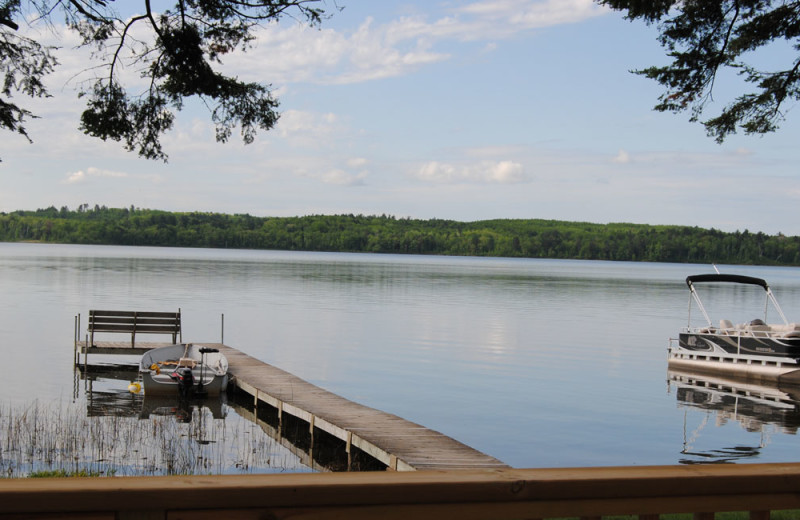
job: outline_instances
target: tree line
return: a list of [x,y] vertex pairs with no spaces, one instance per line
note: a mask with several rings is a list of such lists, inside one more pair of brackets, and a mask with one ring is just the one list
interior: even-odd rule
[[602,224],[535,219],[504,219],[469,222],[435,219],[424,220],[382,215],[314,215],[299,217],[257,217],[246,214],[228,214],[193,212],[173,212],[135,208],[112,208],[83,204],[73,211],[66,207],[0,213],[0,242],[34,241],[56,243],[283,250],[541,258],[663,262],[780,265],[800,265],[800,237],[738,231],[730,232],[688,226],[618,223]]

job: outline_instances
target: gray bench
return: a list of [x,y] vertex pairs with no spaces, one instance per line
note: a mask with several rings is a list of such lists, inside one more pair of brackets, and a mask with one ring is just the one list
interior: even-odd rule
[[173,344],[177,342],[181,332],[181,316],[180,309],[176,312],[113,311],[98,310],[90,310],[88,326],[89,341],[88,346],[92,347],[96,346],[94,340],[94,333],[122,333],[131,335],[131,347],[134,348],[137,334],[158,334],[171,335]]

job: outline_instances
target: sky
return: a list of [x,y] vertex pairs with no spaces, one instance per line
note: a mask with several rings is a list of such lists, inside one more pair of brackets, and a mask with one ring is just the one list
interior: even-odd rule
[[[82,105],[76,94],[87,74],[87,54],[75,48],[75,35],[64,34],[59,53],[61,66],[48,79],[51,99],[13,98],[40,116],[26,125],[33,142],[6,131],[0,139],[0,211],[81,205],[282,216],[321,214],[357,214],[466,221],[502,218],[688,225],[716,229],[800,235],[800,112],[790,109],[778,132],[761,136],[734,135],[719,145],[685,115],[653,111],[662,91],[658,84],[629,71],[668,62],[655,29],[586,0],[380,0],[328,0],[325,4],[332,16],[315,29],[287,21],[261,29],[254,49],[227,56],[221,70],[245,80],[270,84],[280,102],[281,119],[273,130],[259,133],[254,144],[243,145],[236,133],[227,144],[216,143],[208,109],[192,101],[178,115],[174,129],[162,139],[168,163],[141,159],[118,144],[84,136],[77,128]],[[737,78],[723,75],[717,84],[711,115],[736,93]],[[760,57],[768,63],[797,57],[778,46]],[[50,38],[61,29],[57,26],[44,33],[37,25],[21,29]]]

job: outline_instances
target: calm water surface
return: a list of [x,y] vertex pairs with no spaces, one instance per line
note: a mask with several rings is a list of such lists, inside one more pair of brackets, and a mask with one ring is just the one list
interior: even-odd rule
[[[711,266],[609,262],[466,258],[0,243],[0,341],[10,370],[4,371],[2,402],[9,407],[44,401],[69,403],[75,400],[72,353],[73,317],[90,309],[182,310],[185,341],[220,341],[224,314],[224,342],[340,395],[438,430],[515,467],[553,467],[670,464],[708,461],[779,462],[800,460],[797,432],[800,410],[784,393],[770,400],[731,396],[669,382],[666,360],[667,343],[686,322],[688,295],[685,276],[712,271]],[[790,321],[800,321],[800,269],[718,266],[724,271],[764,277],[770,282]],[[707,299],[725,302],[711,289]],[[107,382],[124,389],[127,382]],[[777,389],[756,389],[777,394]]]

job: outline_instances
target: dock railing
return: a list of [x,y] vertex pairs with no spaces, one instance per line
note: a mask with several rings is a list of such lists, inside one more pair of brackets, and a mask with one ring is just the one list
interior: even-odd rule
[[433,519],[448,518],[471,519],[534,519],[563,518],[599,519],[609,515],[632,515],[640,520],[654,520],[667,513],[688,513],[695,519],[713,519],[716,512],[747,511],[751,520],[767,520],[771,511],[800,509],[800,464],[766,464],[485,470],[198,476],[69,478],[53,479],[0,479],[0,518],[53,518],[55,514],[73,517],[144,519],[260,519],[264,518]]

